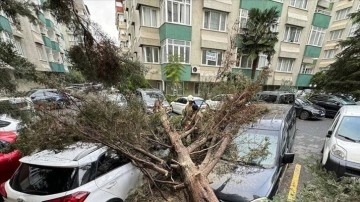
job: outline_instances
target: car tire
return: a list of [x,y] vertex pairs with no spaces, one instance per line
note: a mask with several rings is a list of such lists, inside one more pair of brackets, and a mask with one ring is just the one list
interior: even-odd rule
[[115,199],[111,199],[106,202],[123,202],[123,200],[118,198],[113,198]]
[[305,120],[309,118],[310,116],[309,112],[305,111],[302,111],[300,114],[299,118],[303,120]]

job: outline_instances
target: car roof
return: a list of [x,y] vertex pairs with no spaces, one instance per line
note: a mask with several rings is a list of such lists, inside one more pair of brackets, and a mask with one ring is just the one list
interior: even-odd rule
[[76,167],[90,163],[96,161],[101,154],[106,151],[106,147],[102,147],[101,145],[92,143],[85,143],[79,142],[71,145],[60,151],[50,150],[44,150],[24,157],[20,159],[20,162],[35,165],[47,166],[52,167]]
[[295,94],[290,92],[284,91],[261,91],[257,93],[260,94],[268,94],[273,95],[288,94]]
[[137,91],[144,92],[163,92],[159,89],[151,88],[138,88]]
[[280,130],[287,115],[293,106],[292,105],[282,104],[260,104],[267,107],[269,111],[265,114],[257,119],[257,121],[252,123],[249,128],[255,129],[268,130]]
[[[203,98],[199,97],[193,97],[194,100],[205,100]],[[179,98],[183,98],[187,99],[187,97],[181,97]]]
[[345,105],[340,108],[341,112],[343,115],[344,116],[360,116],[360,105]]

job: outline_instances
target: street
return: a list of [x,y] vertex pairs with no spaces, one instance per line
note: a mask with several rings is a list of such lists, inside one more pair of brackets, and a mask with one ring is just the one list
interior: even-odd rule
[[296,194],[303,186],[305,182],[311,179],[311,175],[306,167],[306,163],[309,157],[313,156],[318,159],[320,159],[321,150],[323,146],[324,140],[326,134],[328,129],[332,123],[333,119],[328,118],[324,118],[319,120],[303,120],[297,119],[297,131],[293,151],[295,154],[295,159],[293,164],[289,164],[289,166],[284,175],[281,183],[279,189],[279,195],[285,195],[288,200],[291,200],[295,198]]

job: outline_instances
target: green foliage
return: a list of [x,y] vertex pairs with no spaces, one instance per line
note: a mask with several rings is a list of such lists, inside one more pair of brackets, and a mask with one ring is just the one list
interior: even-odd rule
[[282,91],[284,91],[292,93],[296,93],[296,89],[297,88],[293,87],[293,83],[291,81],[287,80],[282,80],[282,82],[279,89],[277,90]]
[[327,74],[324,72],[323,71],[315,73],[310,82],[310,83],[315,84],[317,85],[317,89],[321,89],[320,90],[326,86],[327,82]]
[[182,75],[184,71],[184,67],[180,62],[180,57],[176,55],[169,55],[169,59],[168,57],[169,62],[164,68],[164,73],[166,77],[166,79],[172,81],[170,82],[176,83],[180,82],[181,78],[181,74]]
[[37,22],[37,18],[32,14],[35,14],[31,11],[34,10],[36,14],[39,10],[38,8],[33,2],[29,1],[25,1],[7,0],[1,0],[0,3],[0,10],[2,10],[8,18],[10,18],[19,28],[20,23],[19,18],[21,16],[27,17],[30,21],[30,22],[35,23]]
[[85,83],[86,81],[85,77],[84,77],[80,71],[76,70],[70,70],[69,72],[65,74],[65,81],[70,84],[79,83]]
[[241,30],[245,31],[240,35],[240,44],[239,49],[242,54],[246,54],[250,56],[250,58],[254,60],[252,69],[252,73],[251,78],[253,79],[255,76],[255,71],[257,67],[259,59],[259,54],[262,53],[268,56],[267,58],[269,62],[275,51],[274,46],[278,41],[277,34],[279,33],[271,31],[271,27],[277,25],[277,19],[279,16],[279,12],[274,6],[273,8],[262,11],[260,9],[254,8],[249,11],[249,18],[246,24],[246,27]]

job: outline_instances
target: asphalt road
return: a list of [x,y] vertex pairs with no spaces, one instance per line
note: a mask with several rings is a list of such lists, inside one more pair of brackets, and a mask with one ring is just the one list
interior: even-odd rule
[[[288,198],[289,192],[295,194],[302,188],[304,184],[307,180],[311,179],[311,175],[306,166],[309,160],[313,160],[312,157],[319,159],[321,158],[321,150],[323,146],[326,133],[332,123],[333,119],[325,118],[318,120],[303,120],[297,119],[297,131],[295,140],[293,148],[293,152],[295,153],[295,159],[293,164],[289,164],[288,168],[284,175],[281,183],[279,189],[279,194],[284,195]],[[299,177],[297,184],[297,187],[290,188],[294,180],[293,179],[298,173]],[[295,171],[295,167],[297,167],[297,171]]]

